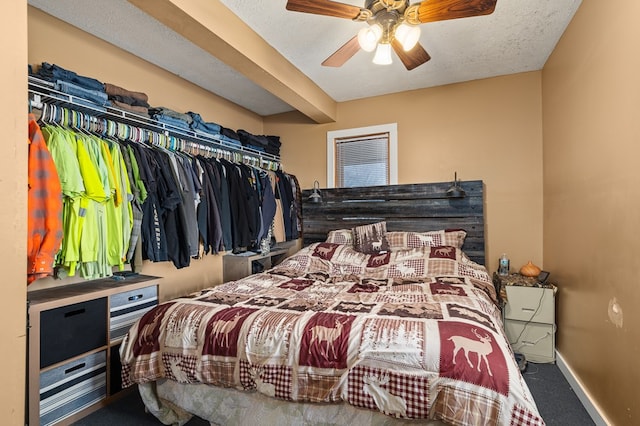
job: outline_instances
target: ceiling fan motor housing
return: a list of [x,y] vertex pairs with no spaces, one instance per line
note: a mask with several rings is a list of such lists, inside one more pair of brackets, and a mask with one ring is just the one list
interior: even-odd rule
[[401,15],[409,5],[409,0],[365,0],[365,8],[370,10],[374,15],[380,11],[384,9],[391,10],[398,10]]
[[365,8],[371,12],[371,16],[366,20],[369,25],[379,24],[383,31],[380,43],[390,43],[394,33],[395,27],[402,21],[404,12],[409,4],[409,0],[365,0]]

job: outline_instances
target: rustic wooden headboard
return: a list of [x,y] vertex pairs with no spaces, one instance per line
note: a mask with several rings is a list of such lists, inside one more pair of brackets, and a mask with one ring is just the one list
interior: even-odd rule
[[305,245],[325,240],[328,232],[337,229],[349,229],[357,226],[386,220],[388,231],[426,231],[446,229],[464,229],[467,233],[463,249],[475,262],[485,265],[484,212],[483,181],[458,181],[466,193],[465,198],[449,198],[445,195],[452,182],[396,185],[348,188],[321,189],[322,202],[318,204],[307,202],[312,190],[302,190],[303,241]]

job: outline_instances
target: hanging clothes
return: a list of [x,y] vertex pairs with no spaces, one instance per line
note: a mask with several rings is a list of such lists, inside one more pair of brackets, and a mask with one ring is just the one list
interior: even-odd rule
[[210,161],[212,167],[212,171],[215,181],[213,188],[216,197],[219,213],[222,235],[223,245],[224,249],[229,251],[233,250],[232,223],[230,201],[230,194],[228,174],[230,173],[230,169],[226,167],[222,161],[216,160]]
[[[85,187],[85,192],[84,196],[87,207],[83,226],[80,238],[80,268],[82,276],[87,279],[93,279],[111,276],[112,270],[108,260],[107,250],[109,234],[108,227],[107,209],[106,204],[112,196],[112,185],[109,174],[109,167],[103,153],[100,141],[93,137],[73,132],[72,137],[76,138],[77,154]],[[75,275],[75,271],[72,267],[69,271],[69,275]]]
[[137,161],[130,146],[122,144],[123,158],[131,192],[131,198],[130,202],[131,210],[131,231],[129,239],[129,244],[125,256],[126,262],[130,263],[137,248],[141,248],[141,242],[140,237],[142,221],[142,206],[147,195],[146,190],[140,176]]
[[124,269],[133,226],[132,191],[125,162],[119,145],[112,141],[108,141],[93,135],[53,126],[45,126],[43,132],[62,182],[62,191],[64,195],[64,211],[63,242],[55,264],[64,269],[69,276],[74,276],[79,270],[84,278],[89,279],[112,276],[112,268]]
[[132,149],[135,154],[138,165],[139,165],[140,177],[147,192],[147,196],[142,206],[143,214],[141,228],[141,234],[143,250],[142,257],[143,259],[157,262],[168,261],[167,244],[164,228],[164,218],[161,211],[158,195],[158,177],[156,176],[159,168],[154,157],[151,154],[151,148],[138,144],[131,144]]
[[280,188],[278,184],[278,178],[275,172],[269,172],[269,177],[271,185],[273,189],[275,199],[276,209],[275,213],[272,227],[273,237],[276,243],[286,242],[286,237],[284,221],[284,216],[281,197],[280,192]]
[[294,227],[293,218],[293,195],[291,183],[283,171],[277,171],[276,173],[278,180],[279,191],[282,204],[285,235],[286,242],[293,239],[293,225]]
[[260,242],[267,237],[274,221],[276,210],[276,201],[275,196],[269,175],[266,171],[258,170],[257,171],[261,184],[260,204],[261,216],[261,233],[258,238]]
[[199,235],[198,230],[196,208],[199,201],[199,197],[196,192],[196,187],[194,181],[194,174],[191,163],[186,160],[183,154],[176,153],[169,153],[172,163],[175,177],[178,181],[184,208],[185,219],[187,230],[187,236],[189,247],[189,255],[193,258],[197,258],[199,254]]
[[69,133],[58,127],[46,126],[41,129],[52,157],[61,183],[63,198],[63,231],[62,246],[57,256],[56,265],[60,265],[69,262],[73,262],[75,272],[75,266],[80,259],[80,237],[87,208],[84,196],[85,188],[76,152],[76,143]]
[[291,183],[292,191],[292,208],[295,212],[295,214],[292,214],[292,239],[298,239],[302,233],[302,206],[301,202],[302,198],[302,192],[297,178],[295,175],[287,174],[286,175],[289,179]]
[[[155,262],[171,261],[177,269],[189,266],[191,259],[206,254],[224,251],[242,252],[247,250],[258,251],[265,243],[269,244],[276,223],[287,223],[285,239],[291,239],[295,234],[296,222],[291,216],[296,185],[282,172],[265,171],[257,166],[273,167],[274,163],[224,151],[193,150],[193,145],[177,138],[100,118],[93,118],[77,111],[51,106],[41,128],[59,179],[62,198],[62,242],[54,262],[60,274],[74,275],[78,273],[89,279],[110,276],[114,268],[122,269],[136,257]],[[287,211],[282,206],[281,199],[286,200]]]
[[28,212],[27,263],[27,285],[38,279],[53,274],[54,260],[56,254],[60,247],[63,234],[63,213],[62,188],[53,159],[46,145],[43,135],[34,115],[30,113],[28,119],[29,139],[28,162]]
[[216,178],[215,169],[212,162],[201,157],[197,160],[201,170],[202,200],[199,206],[198,217],[198,223],[200,232],[203,237],[204,253],[217,253],[224,249],[223,238],[223,234],[220,207],[221,203],[218,199],[216,188],[219,184]]
[[166,235],[168,256],[176,268],[182,268],[190,265],[190,252],[187,235],[186,215],[182,198],[179,188],[179,184],[173,173],[170,159],[167,153],[156,150],[151,150],[156,157],[159,168],[160,185],[158,193],[161,209],[161,213],[164,219],[164,230]]

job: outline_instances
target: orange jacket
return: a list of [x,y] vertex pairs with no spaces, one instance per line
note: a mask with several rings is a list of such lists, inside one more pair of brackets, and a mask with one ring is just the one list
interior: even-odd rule
[[27,284],[48,275],[52,275],[55,258],[61,244],[63,232],[63,214],[62,192],[57,170],[45,142],[44,138],[33,114],[29,114],[29,142],[28,165],[28,230],[27,251],[28,255],[27,274]]

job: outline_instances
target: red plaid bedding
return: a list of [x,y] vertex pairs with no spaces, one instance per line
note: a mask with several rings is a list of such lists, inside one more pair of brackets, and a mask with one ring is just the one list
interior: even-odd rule
[[493,285],[485,268],[472,262],[461,250],[453,247],[423,247],[377,255],[365,255],[354,250],[352,246],[329,243],[316,243],[305,248],[273,269],[162,304],[146,314],[131,328],[121,347],[124,386],[167,378],[182,383],[204,383],[258,392],[288,401],[333,402],[340,401],[400,418],[438,419],[450,424],[544,425],[521,375],[503,331]]

